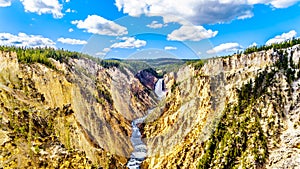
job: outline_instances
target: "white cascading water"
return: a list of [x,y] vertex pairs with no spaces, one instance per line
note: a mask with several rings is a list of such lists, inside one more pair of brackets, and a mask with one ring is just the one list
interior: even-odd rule
[[[132,124],[132,131],[131,141],[134,148],[134,150],[131,154],[130,159],[127,164],[127,167],[130,169],[140,169],[140,166],[144,159],[146,158],[147,154],[147,148],[145,144],[142,140],[140,131],[138,127],[137,128],[137,124],[144,123],[142,122],[146,119],[147,115],[146,116],[133,120],[131,124]],[[156,83],[155,88],[155,93],[158,97],[158,99],[162,99],[165,95],[166,93],[167,92],[163,91],[163,79],[159,79]],[[151,110],[148,110],[148,114],[149,114]]]
[[157,95],[159,99],[162,99],[166,94],[167,93],[163,90],[163,86],[164,80],[163,79],[159,79],[156,83],[155,87],[155,91],[154,89],[156,95]]
[[147,155],[147,150],[146,146],[143,142],[141,138],[141,134],[138,127],[137,126],[138,123],[142,123],[144,120],[146,116],[132,121],[132,127],[133,133],[132,131],[131,141],[134,148],[134,150],[131,154],[129,162],[127,163],[127,167],[130,169],[139,169],[140,167],[140,165]]

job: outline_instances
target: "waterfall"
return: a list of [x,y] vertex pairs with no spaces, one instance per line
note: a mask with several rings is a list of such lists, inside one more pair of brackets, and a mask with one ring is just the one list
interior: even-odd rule
[[156,82],[155,86],[155,90],[154,90],[156,95],[158,96],[158,99],[160,99],[164,97],[165,97],[166,93],[164,90],[164,79],[160,79]]
[[[140,166],[144,159],[146,158],[147,154],[147,148],[145,144],[142,140],[140,131],[137,125],[143,122],[146,118],[149,113],[151,113],[151,110],[148,110],[148,114],[146,116],[133,120],[131,124],[132,126],[132,130],[131,141],[134,148],[134,150],[131,154],[130,159],[127,164],[127,167],[130,169],[140,169]],[[160,101],[164,96],[165,98],[166,93],[164,90],[164,81],[163,79],[159,79],[156,83],[154,91]]]

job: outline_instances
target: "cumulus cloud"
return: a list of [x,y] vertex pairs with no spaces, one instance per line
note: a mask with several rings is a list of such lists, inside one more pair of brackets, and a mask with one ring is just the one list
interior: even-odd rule
[[208,54],[214,54],[224,52],[235,52],[240,49],[242,49],[242,47],[237,43],[223,43],[225,44],[221,44],[217,46],[212,49],[207,51]]
[[34,0],[20,0],[22,3],[25,9],[25,12],[29,12],[36,13],[39,15],[44,14],[52,14],[54,18],[61,18],[63,17],[62,8],[62,4],[60,4],[58,0],[38,0],[40,1]]
[[180,16],[197,25],[213,23],[226,22],[249,13],[251,12],[251,6],[244,3],[244,1],[228,0],[216,0],[212,1],[202,0],[187,0],[183,1],[165,0],[158,1],[140,0],[115,0],[117,8],[127,14],[131,16],[139,16],[142,14],[149,16]]
[[28,35],[24,33],[19,33],[18,35],[14,35],[9,33],[0,33],[0,45],[10,46],[25,47],[46,47],[46,46],[55,48],[55,42],[48,38],[46,38],[40,35]]
[[129,14],[131,16],[139,16],[147,12],[147,10],[145,9],[147,6],[146,0],[115,0],[115,4],[120,12],[121,9],[123,9],[123,12]]
[[94,15],[88,15],[88,16],[84,21],[80,20],[76,20],[71,22],[73,24],[77,26],[77,28],[81,29],[85,29],[87,32],[95,34],[113,36],[120,36],[128,34],[127,28],[117,24],[114,22],[106,19],[100,16]]
[[175,30],[167,36],[168,41],[169,40],[182,41],[199,41],[205,39],[211,38],[216,36],[218,32],[219,31],[206,30],[203,26],[185,25],[184,25],[179,28],[180,29]]
[[73,28],[68,28],[70,29],[67,31],[72,32],[75,30]]
[[0,0],[0,7],[6,7],[11,6],[11,0]]
[[272,45],[270,44],[285,42],[283,41],[289,40],[293,38],[297,35],[297,32],[294,30],[289,31],[291,32],[284,33],[280,35],[275,36],[274,38],[270,39],[266,42],[266,45]]
[[125,49],[134,48],[139,48],[147,45],[146,41],[142,40],[136,39],[133,37],[124,37],[119,39],[122,41],[117,43],[112,44],[110,48],[127,48]]
[[150,28],[155,29],[161,28],[165,26],[165,24],[160,23],[157,21],[153,21],[149,24],[147,25],[146,26]]
[[295,4],[300,1],[298,0],[283,0],[285,1],[281,0],[274,0],[270,3],[276,8],[286,8]]
[[65,44],[78,45],[82,45],[87,44],[87,41],[75,39],[67,38],[61,38],[57,39],[57,41]]
[[295,4],[300,1],[298,0],[248,0],[248,3],[251,4],[263,4],[270,5],[276,8],[286,8]]
[[218,31],[206,30],[203,26],[199,26],[191,24],[190,22],[181,17],[175,17],[170,15],[166,15],[163,19],[164,23],[178,23],[182,26],[180,28],[175,30],[169,34],[168,34],[167,38],[168,40],[185,41],[200,41],[204,39],[208,39],[214,37],[218,34]]
[[164,49],[167,50],[177,50],[177,47],[171,46],[165,46]]
[[290,6],[294,4],[300,0],[210,0],[212,1],[204,0],[176,0],[178,1],[170,0],[119,0],[115,0],[115,5],[117,6],[118,10],[131,16],[139,16],[143,14],[150,16],[160,16],[164,17],[170,15],[176,16],[180,16],[186,19],[196,25],[208,24],[219,23],[227,22],[236,19],[243,19],[248,18],[253,16],[253,5],[258,4],[264,4],[269,5],[275,8],[285,8]]

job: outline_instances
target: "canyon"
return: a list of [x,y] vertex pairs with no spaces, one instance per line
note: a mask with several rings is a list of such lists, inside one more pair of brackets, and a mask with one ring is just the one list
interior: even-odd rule
[[22,63],[15,51],[0,51],[0,168],[126,168],[131,164],[136,167],[145,168],[281,168],[300,168],[300,95],[300,75],[299,71],[300,45],[295,45],[282,49],[270,49],[244,54],[235,54],[231,56],[207,59],[198,67],[200,60],[182,64],[178,71],[168,71],[161,78],[150,71],[141,70],[137,73],[125,66],[106,66],[90,58],[83,57],[60,60],[49,58],[52,67],[39,63]]

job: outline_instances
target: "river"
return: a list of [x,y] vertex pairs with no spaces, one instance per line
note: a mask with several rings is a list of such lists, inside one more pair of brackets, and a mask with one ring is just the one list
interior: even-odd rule
[[[147,116],[151,111],[152,110],[148,110],[148,114],[146,116],[133,120],[131,124],[132,126],[132,130],[131,141],[134,148],[134,150],[131,154],[129,162],[127,163],[127,167],[130,169],[140,169],[140,166],[143,161],[147,156],[147,147],[143,141],[142,140],[141,133],[137,125],[140,123],[143,123]],[[159,79],[156,83],[155,88],[155,93],[158,99],[160,100],[164,97],[165,97],[166,92],[163,89],[164,81],[163,79]]]

